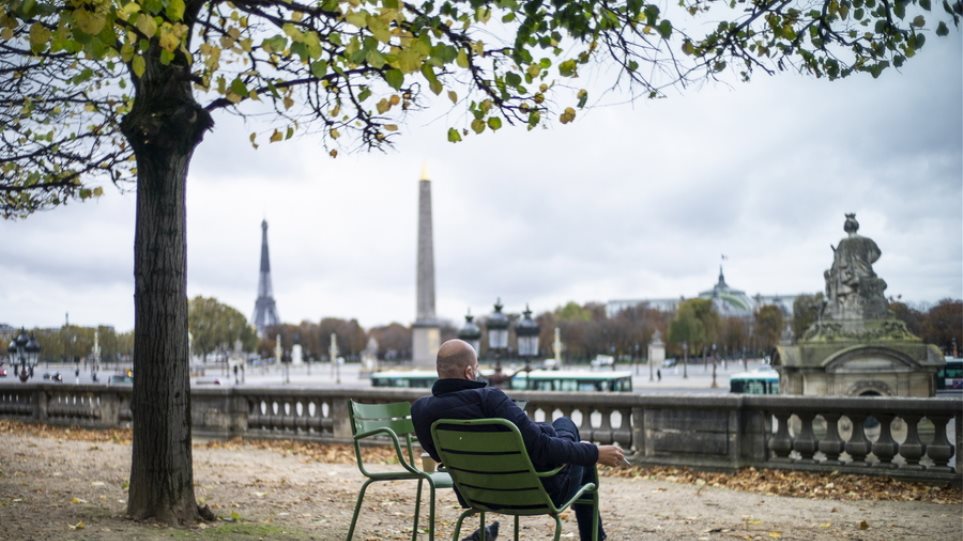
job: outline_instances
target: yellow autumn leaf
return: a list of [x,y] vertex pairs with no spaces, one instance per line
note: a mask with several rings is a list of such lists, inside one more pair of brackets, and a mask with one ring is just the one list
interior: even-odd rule
[[154,19],[150,14],[142,13],[138,15],[135,25],[140,32],[147,38],[152,38],[155,34],[157,30],[157,25]]
[[769,533],[768,531],[768,536],[773,539],[781,539],[782,535],[780,531],[770,531]]
[[276,129],[275,129],[270,137],[270,142],[279,142],[279,141],[283,140],[283,136],[281,132]]

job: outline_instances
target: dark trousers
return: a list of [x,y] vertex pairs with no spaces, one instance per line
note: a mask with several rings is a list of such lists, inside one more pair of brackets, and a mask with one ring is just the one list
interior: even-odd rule
[[[543,486],[555,504],[559,505],[567,501],[586,483],[595,483],[598,487],[598,481],[594,467],[569,464],[556,475],[542,480]],[[591,505],[575,504],[573,508],[576,516],[581,541],[591,541],[593,514]],[[561,417],[554,420],[552,425],[558,437],[569,439],[576,442],[581,441],[577,427],[572,420],[566,417]],[[599,516],[598,529],[598,540],[602,541],[606,536],[602,527],[602,520]]]

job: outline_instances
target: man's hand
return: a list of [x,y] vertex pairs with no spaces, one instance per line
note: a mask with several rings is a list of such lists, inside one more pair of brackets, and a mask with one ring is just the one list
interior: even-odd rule
[[615,467],[627,465],[622,449],[617,446],[611,445],[598,445],[598,458],[597,462],[604,465]]

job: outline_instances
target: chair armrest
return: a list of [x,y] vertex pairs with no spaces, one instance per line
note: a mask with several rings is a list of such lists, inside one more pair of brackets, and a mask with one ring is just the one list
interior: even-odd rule
[[567,466],[567,464],[563,465],[553,469],[541,472],[535,472],[535,475],[540,478],[550,477],[557,474]]
[[[354,440],[356,456],[359,468],[364,475],[368,476],[369,474],[364,466],[364,462],[361,455],[359,441],[363,439],[378,435],[386,435],[390,437],[397,457],[401,465],[407,470],[412,473],[424,473],[409,463],[409,459],[406,459],[401,449],[401,445],[397,434],[389,428],[382,427],[354,435]],[[409,451],[410,449],[410,441],[409,443]]]

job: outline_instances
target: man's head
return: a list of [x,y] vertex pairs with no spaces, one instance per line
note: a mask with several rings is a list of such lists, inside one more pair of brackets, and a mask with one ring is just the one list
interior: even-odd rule
[[462,340],[454,339],[445,342],[439,347],[436,363],[436,367],[439,377],[443,379],[460,379],[475,380],[479,374],[479,367],[476,353],[471,345]]

